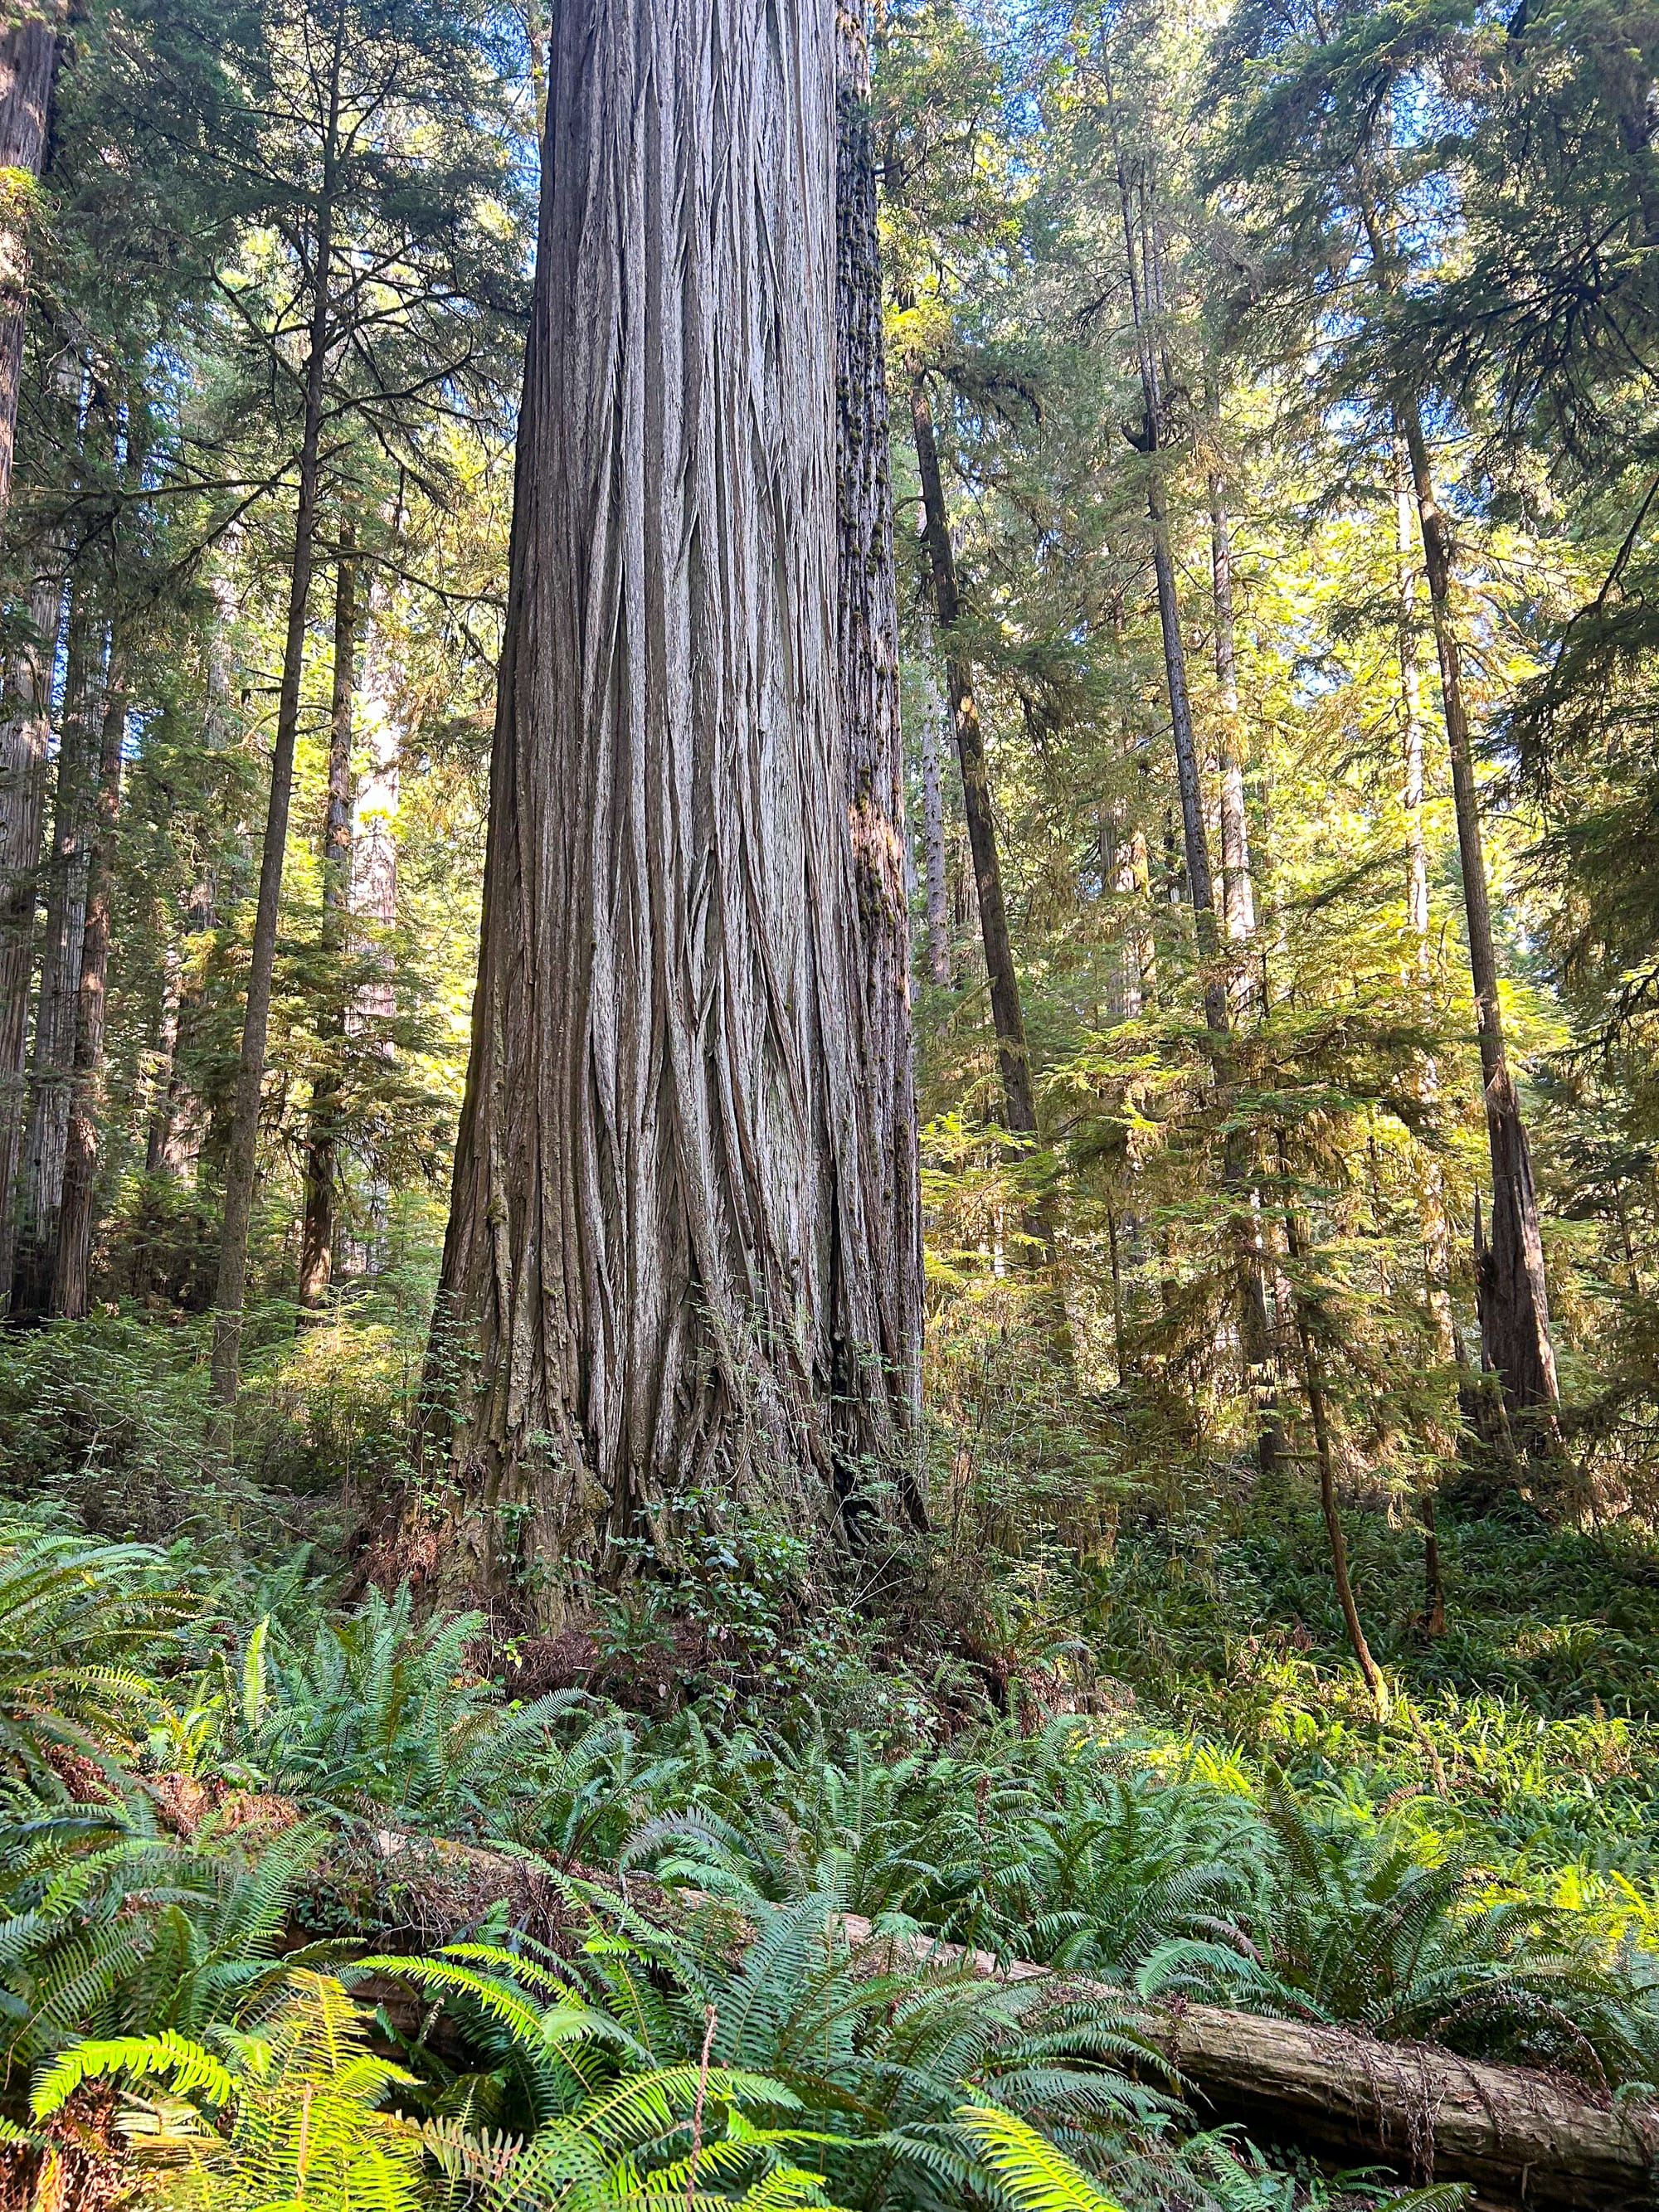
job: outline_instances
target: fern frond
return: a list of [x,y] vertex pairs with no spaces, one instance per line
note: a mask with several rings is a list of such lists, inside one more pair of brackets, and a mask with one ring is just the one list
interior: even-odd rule
[[994,2106],[967,2106],[957,2108],[954,2118],[1005,2198],[1020,2212],[1120,2212],[1120,2209],[1095,2188],[1089,2178],[1037,2130],[1015,2115]]
[[36,2118],[45,2118],[58,2112],[86,2081],[123,2071],[143,2078],[169,2076],[173,2092],[183,2097],[200,2089],[214,2105],[228,2105],[236,2094],[233,2077],[221,2061],[198,2043],[168,2028],[157,2034],[84,2041],[61,2051],[37,2076],[30,2106]]

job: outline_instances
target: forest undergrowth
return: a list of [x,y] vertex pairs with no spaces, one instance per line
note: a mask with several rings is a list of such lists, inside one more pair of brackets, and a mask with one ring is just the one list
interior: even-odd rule
[[[105,1318],[9,1339],[0,1376],[0,1747],[8,1800],[0,1947],[15,2187],[52,2161],[93,2202],[125,2202],[107,2081],[165,2137],[164,2192],[210,2206],[275,2202],[285,2112],[327,2086],[340,2165],[320,2203],[414,2203],[438,2178],[458,2203],[586,2203],[547,2173],[617,2174],[618,2159],[684,2192],[689,2105],[701,2079],[726,2191],[760,2203],[1081,2204],[1268,2206],[1404,2202],[1395,2185],[1199,2123],[1136,2028],[1136,2002],[1203,2002],[1547,2067],[1595,2094],[1640,2095],[1659,2071],[1659,1729],[1653,1709],[1659,1553],[1631,1529],[1552,1526],[1517,1495],[1442,1506],[1445,1632],[1423,1632],[1421,1534],[1375,1499],[1349,1512],[1353,1571],[1394,1699],[1382,1721],[1344,1646],[1316,1511],[1224,1466],[1172,1514],[1154,1489],[1115,1478],[1093,1541],[998,1542],[1030,1469],[982,1449],[964,1501],[961,1433],[935,1430],[935,1533],[829,1577],[795,1534],[695,1501],[690,1536],[553,1637],[342,1572],[354,1507],[408,1462],[399,1443],[411,1384],[392,1294],[257,1361],[242,1459],[207,1489],[202,1346]],[[1051,1966],[1121,1994],[1059,1997],[864,1954],[825,1930],[837,1911],[863,1916],[884,1939],[929,1936]],[[1041,2195],[1043,2144],[1067,2160],[1066,2195]],[[256,2065],[264,2120],[221,2067]],[[1099,1453],[1073,1473],[1102,1491]]]

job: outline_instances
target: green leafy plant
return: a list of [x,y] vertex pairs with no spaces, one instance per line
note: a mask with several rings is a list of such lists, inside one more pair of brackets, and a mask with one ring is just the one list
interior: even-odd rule
[[384,2109],[392,2092],[410,2078],[370,2049],[369,2021],[337,1981],[319,1972],[291,1973],[267,2015],[242,2027],[219,2026],[203,2041],[167,2028],[145,2035],[85,2040],[63,2051],[39,2077],[31,2103],[37,2121],[56,2113],[86,2081],[116,2077],[130,2094],[126,2130],[145,2163],[156,2168],[151,2186],[159,2203],[193,2212],[268,2212],[303,2204],[312,2212],[416,2212],[422,2201],[423,2150],[419,2129]]
[[186,1596],[155,1587],[161,1555],[142,1545],[93,1545],[75,1535],[19,1528],[0,1532],[0,1767],[38,1789],[62,1788],[52,1759],[67,1754],[100,1762],[131,1747],[164,1695],[151,1669],[173,1627],[193,1608]]
[[146,1829],[142,1805],[34,1808],[14,1796],[0,1832],[0,2045],[13,2063],[30,2064],[77,2039],[173,2030],[193,2036],[235,2015],[280,1981],[291,1963],[280,1950],[295,1884],[320,1841],[315,1826],[292,1827],[248,1855],[228,1839],[184,1844]]
[[476,1827],[514,1796],[529,1755],[543,1744],[553,1723],[583,1703],[578,1692],[559,1692],[520,1706],[508,1706],[467,1656],[484,1628],[482,1615],[465,1613],[418,1620],[406,1587],[389,1599],[374,1589],[353,1613],[319,1619],[308,1644],[295,1647],[262,1622],[249,1635],[234,1688],[241,1721],[235,1753],[277,1790],[345,1808],[392,1807],[406,1824],[434,1830]]
[[1054,2145],[1019,2117],[989,2105],[959,2106],[953,2118],[996,2182],[998,2191],[1020,2212],[1121,2212]]

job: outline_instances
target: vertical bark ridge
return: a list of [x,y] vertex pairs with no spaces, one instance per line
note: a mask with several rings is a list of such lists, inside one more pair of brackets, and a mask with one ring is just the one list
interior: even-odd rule
[[42,173],[63,0],[8,0],[5,25],[0,27],[0,528],[4,524],[10,497],[16,418],[21,392],[29,262],[29,186]]
[[[872,1430],[866,1412],[868,1390],[849,1376],[842,1425],[845,1457],[890,1455],[895,1440],[915,1435],[920,1401],[923,1282],[922,1228],[913,1060],[897,621],[876,173],[870,126],[868,58],[861,0],[836,9],[836,488],[838,518],[837,623],[842,736],[848,775],[848,804],[854,872],[859,1030],[853,1048],[866,1088],[866,1109],[854,1117],[861,1144],[860,1179],[872,1200],[868,1211],[878,1339],[863,1354],[876,1360],[888,1405]],[[918,1474],[906,1459],[899,1478],[908,1518],[920,1525],[926,1510]]]

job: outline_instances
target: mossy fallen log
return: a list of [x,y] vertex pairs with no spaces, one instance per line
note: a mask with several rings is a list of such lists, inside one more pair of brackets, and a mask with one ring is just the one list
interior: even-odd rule
[[[921,1937],[878,1936],[867,1919],[845,1913],[840,1922],[849,1942],[874,1954],[1016,1981],[1049,1980],[1056,1991],[1108,1997],[1129,2007],[1147,2041],[1177,2070],[1189,2100],[1204,2120],[1243,2122],[1256,2137],[1285,2139],[1348,2163],[1376,2160],[1413,2180],[1473,2183],[1481,2205],[1626,2212],[1659,2205],[1659,2112],[1651,2104],[1618,2104],[1571,2078],[1518,2065],[1469,2060],[1436,2045],[1384,2042],[1358,2031],[1194,2004],[1148,2005],[1115,1987]],[[311,1917],[293,1940],[343,1931],[342,1907],[360,1900],[377,1948],[422,1948],[450,1939],[501,1908],[557,1951],[580,1942],[580,1917],[552,1872],[532,1856],[366,1826],[340,1838],[338,1851],[324,1856],[311,1902],[330,1899],[324,1925]],[[706,1903],[693,1892],[663,1893],[647,1884],[636,1905]],[[262,1825],[283,1826],[298,1814],[281,1800],[258,1800]],[[414,2014],[410,1996],[380,1982],[362,1994]],[[584,1883],[610,1887],[607,1878],[581,1868]]]
[[[1434,2045],[1385,2042],[1350,2029],[1294,2021],[1200,2005],[1149,2005],[1133,2002],[1145,2037],[1176,2068],[1202,2117],[1244,2122],[1255,2134],[1291,2139],[1316,2152],[1384,2162],[1411,2179],[1472,2182],[1484,2203],[1614,2210],[1654,2205],[1659,2115],[1651,2106],[1617,2106],[1568,2078],[1516,2065],[1472,2061]],[[1122,1996],[1122,1992],[1018,1960],[1003,1966],[989,1954],[912,1937],[893,1945],[911,1963],[957,1964],[990,1978],[1051,1980],[1058,1992]],[[854,1943],[878,1942],[867,1922],[847,1914],[842,1925]]]

